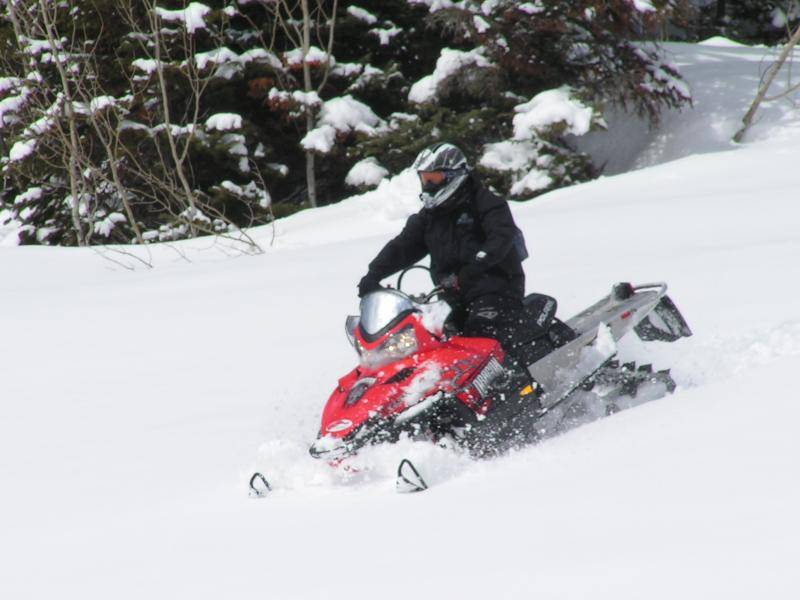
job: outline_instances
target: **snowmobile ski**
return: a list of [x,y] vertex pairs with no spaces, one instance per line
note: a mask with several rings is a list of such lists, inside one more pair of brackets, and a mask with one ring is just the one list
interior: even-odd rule
[[428,489],[428,486],[416,468],[411,461],[407,459],[403,459],[398,466],[396,482],[396,491],[399,493],[411,493],[420,492]]
[[260,472],[255,472],[250,479],[249,484],[250,491],[249,492],[250,497],[257,498],[264,498],[273,490],[265,477]]

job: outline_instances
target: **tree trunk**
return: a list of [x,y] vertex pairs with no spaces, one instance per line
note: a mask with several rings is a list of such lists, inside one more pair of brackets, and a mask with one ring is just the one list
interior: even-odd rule
[[88,244],[88,239],[91,234],[91,229],[87,232],[85,240],[80,219],[79,205],[80,201],[80,191],[77,183],[81,177],[78,165],[79,154],[81,150],[77,133],[76,118],[74,110],[73,97],[68,76],[65,68],[59,57],[59,51],[56,32],[54,30],[55,23],[49,19],[48,8],[45,0],[39,0],[39,6],[42,13],[43,23],[48,40],[48,44],[54,59],[53,61],[59,74],[64,94],[64,107],[69,129],[69,147],[68,168],[70,183],[70,192],[72,196],[72,219],[79,246],[84,246]]
[[715,22],[718,24],[723,24],[725,19],[726,13],[726,0],[717,0],[716,7],[716,11]]
[[[306,93],[313,91],[312,86],[310,68],[307,61],[307,57],[310,47],[310,14],[308,4],[308,0],[301,0],[301,5],[303,17],[303,40],[302,53],[304,84],[304,89]],[[308,199],[312,208],[318,207],[315,171],[315,158],[312,151],[306,151],[306,174],[308,194]],[[310,107],[306,106],[306,129],[307,133],[313,130],[316,124],[315,119]]]
[[[161,96],[161,102],[166,136],[171,155],[187,206],[191,209],[192,217],[196,217],[197,209],[193,193],[185,171],[183,161],[177,147],[171,127],[172,127],[167,84],[164,73],[164,67],[161,59],[162,55],[160,21],[155,11],[155,3],[152,2],[149,20],[154,38],[154,55],[159,88]],[[197,236],[197,229],[193,222],[189,222],[190,230],[193,236]]]
[[107,142],[101,133],[98,126],[96,130],[106,151],[108,158],[114,184],[118,194],[121,200],[129,222],[134,231],[137,240],[140,245],[144,245],[145,242],[129,201],[127,191],[122,182],[117,164],[118,158],[117,154],[112,147],[112,143],[118,143],[118,137],[112,142]]

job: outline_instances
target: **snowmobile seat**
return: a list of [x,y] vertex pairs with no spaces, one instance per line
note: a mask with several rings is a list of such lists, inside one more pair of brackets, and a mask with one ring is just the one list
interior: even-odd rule
[[576,332],[568,325],[557,318],[554,318],[548,331],[548,336],[555,348],[557,348],[562,346],[578,337]]
[[548,331],[556,313],[557,307],[557,301],[553,298],[543,294],[534,293],[528,295],[523,299],[523,303],[527,319],[523,327],[529,334],[527,339],[534,339],[543,335]]

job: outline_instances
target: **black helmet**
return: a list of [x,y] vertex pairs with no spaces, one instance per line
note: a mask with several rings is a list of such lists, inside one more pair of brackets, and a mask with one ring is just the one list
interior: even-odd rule
[[[446,143],[437,143],[420,152],[413,164],[413,168],[419,173],[422,185],[422,192],[420,198],[426,208],[431,209],[441,206],[455,194],[468,177],[469,169],[465,155],[459,148],[452,144]],[[442,177],[435,181],[426,180],[425,173],[442,173]]]

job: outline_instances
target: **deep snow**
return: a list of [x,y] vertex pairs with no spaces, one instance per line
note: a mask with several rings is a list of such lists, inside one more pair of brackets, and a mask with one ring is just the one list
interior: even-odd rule
[[[408,174],[383,183],[377,192],[279,222],[274,243],[264,255],[231,257],[226,243],[204,240],[150,248],[152,271],[117,251],[0,246],[0,398],[0,560],[1,598],[224,598],[249,595],[283,598],[748,598],[798,598],[797,566],[800,504],[797,370],[800,366],[800,222],[796,170],[800,146],[800,113],[784,102],[766,107],[745,145],[728,143],[755,91],[765,50],[715,45],[668,45],[693,87],[695,110],[665,116],[661,131],[648,132],[635,118],[596,144],[625,154],[638,170],[556,192],[512,208],[533,252],[526,264],[529,289],[555,294],[564,318],[604,295],[614,281],[665,281],[696,335],[673,345],[623,342],[621,358],[671,368],[680,387],[674,395],[592,423],[503,459],[476,463],[421,445],[379,449],[363,458],[373,469],[348,480],[306,457],[327,393],[355,361],[343,333],[344,316],[356,310],[355,286],[369,259],[417,207],[414,176]],[[393,492],[392,471],[403,454],[414,457],[435,486],[423,495],[399,496]],[[282,488],[266,500],[247,499],[246,479],[258,467]],[[274,231],[269,226],[253,233],[268,247]]]

